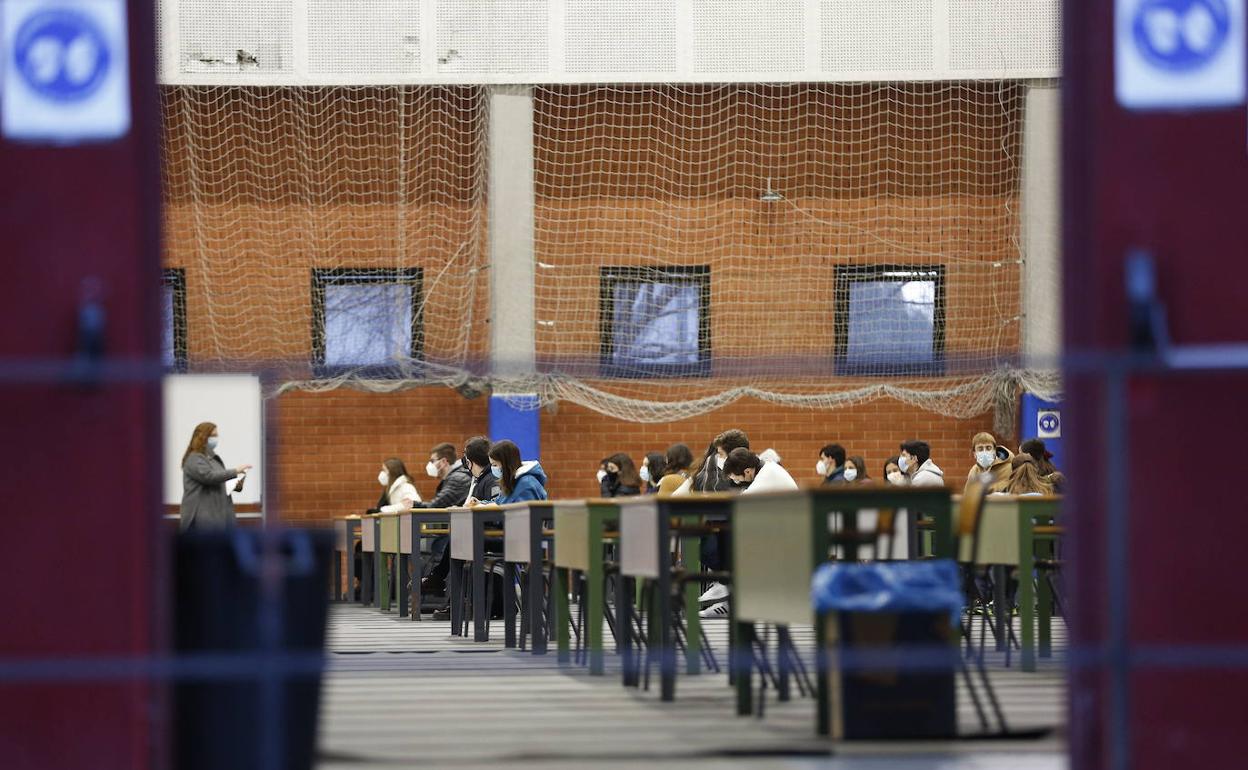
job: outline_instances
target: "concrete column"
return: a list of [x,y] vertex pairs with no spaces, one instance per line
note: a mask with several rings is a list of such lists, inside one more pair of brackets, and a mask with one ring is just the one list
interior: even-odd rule
[[531,86],[490,86],[489,99],[488,158],[489,168],[489,219],[491,362],[493,376],[518,376],[533,373],[535,362],[535,321],[534,298],[535,258],[533,223],[535,206],[533,131],[533,96]]
[[1055,81],[1034,81],[1028,85],[1024,107],[1021,208],[1022,288],[1022,346],[1025,364],[1030,368],[1056,369],[1062,349],[1061,299],[1062,295],[1060,192],[1060,91]]
[[[535,207],[532,88],[527,86],[490,86],[488,128],[489,198],[490,312],[491,374],[497,378],[520,377],[535,372],[535,318],[534,295],[535,267],[534,223]],[[524,460],[537,460],[540,453],[540,422],[536,394],[504,394],[496,390],[489,403],[490,438],[494,440],[510,439],[519,446]]]

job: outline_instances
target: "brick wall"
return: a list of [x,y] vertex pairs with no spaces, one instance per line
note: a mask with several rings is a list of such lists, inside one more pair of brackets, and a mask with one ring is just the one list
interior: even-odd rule
[[[937,416],[889,399],[825,413],[743,400],[715,412],[667,424],[632,423],[609,418],[576,405],[561,404],[555,413],[542,412],[542,463],[550,478],[550,493],[557,498],[596,495],[596,472],[600,458],[618,451],[628,452],[638,464],[646,451],[661,451],[676,441],[687,442],[697,455],[715,434],[732,426],[747,431],[757,452],[772,446],[798,481],[817,481],[814,470],[819,447],[833,440],[865,458],[872,475],[878,477],[885,459],[895,454],[900,440],[920,437],[933,445],[933,458],[955,485],[960,484],[971,464],[969,441],[978,430],[991,430],[991,415],[965,420]],[[270,435],[272,458],[269,467],[278,485],[282,518],[308,523],[327,523],[332,516],[361,511],[375,504],[380,491],[375,479],[382,461],[393,454],[404,459],[423,498],[431,496],[437,483],[423,473],[430,447],[445,440],[459,444],[467,437],[487,432],[487,401],[466,399],[443,387],[429,387],[388,394],[340,390],[327,393],[286,393],[275,400],[276,430]]]
[[[1009,352],[1017,346],[1018,270],[1012,238],[1016,231],[1020,91],[1016,85],[979,83],[794,86],[558,87],[537,92],[535,144],[538,352],[545,357],[596,357],[599,347],[598,267],[605,265],[711,265],[711,349],[717,362],[791,356],[826,360],[831,345],[834,265],[940,261],[947,267],[947,352]],[[487,355],[488,271],[474,271],[485,263],[483,124],[484,90],[400,88],[335,89],[213,88],[165,89],[165,264],[186,269],[190,369],[308,360],[311,349],[310,277],[312,267],[423,267],[425,277],[425,355],[470,366]],[[960,480],[969,465],[969,437],[991,425],[991,416],[957,421],[888,400],[821,413],[746,400],[702,416],[664,425],[623,422],[565,402],[542,416],[543,459],[557,498],[594,494],[597,460],[618,450],[640,457],[682,440],[698,453],[713,435],[731,426],[747,430],[757,448],[775,447],[799,480],[811,480],[818,447],[832,439],[865,456],[873,475],[902,439],[920,437],[932,442],[935,461]],[[372,506],[379,493],[375,478],[383,458],[395,454],[407,461],[423,496],[434,489],[423,468],[430,446],[486,431],[487,403],[427,386],[398,393],[290,393],[275,399],[269,463],[286,517],[314,522]],[[721,391],[726,382],[718,380],[594,383],[638,398],[670,400]],[[786,198],[780,205],[757,199],[767,178]],[[827,385],[789,378],[781,386],[800,393]]]

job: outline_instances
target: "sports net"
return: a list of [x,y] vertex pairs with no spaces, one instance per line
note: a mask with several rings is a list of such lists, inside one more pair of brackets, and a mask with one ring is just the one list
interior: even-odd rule
[[256,88],[172,87],[164,91],[168,266],[185,269],[191,367],[233,366],[258,360],[285,362],[285,388],[325,389],[347,385],[381,391],[437,382],[478,391],[537,392],[541,404],[568,400],[623,419],[658,423],[709,411],[745,396],[824,410],[886,396],[959,418],[993,410],[1010,419],[1019,387],[1050,397],[1058,393],[1055,373],[1017,367],[1020,342],[1019,202],[1024,85],[984,81],[963,83],[664,86],[554,86],[534,88],[536,374],[502,381],[489,373],[486,191],[488,98],[481,87]]

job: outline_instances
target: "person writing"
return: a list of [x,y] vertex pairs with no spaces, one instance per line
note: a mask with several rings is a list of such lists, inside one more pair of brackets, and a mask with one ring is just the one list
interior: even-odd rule
[[235,511],[225,483],[244,474],[253,466],[246,464],[228,469],[216,452],[219,442],[218,426],[210,422],[203,422],[196,426],[182,460],[184,491],[180,511],[179,532],[217,530],[231,527],[235,521]]

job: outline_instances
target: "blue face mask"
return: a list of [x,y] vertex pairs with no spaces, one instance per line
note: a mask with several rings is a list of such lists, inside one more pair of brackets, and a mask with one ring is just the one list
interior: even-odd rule
[[491,465],[491,472],[494,477],[501,480],[502,474],[502,470],[500,466],[495,465]]

